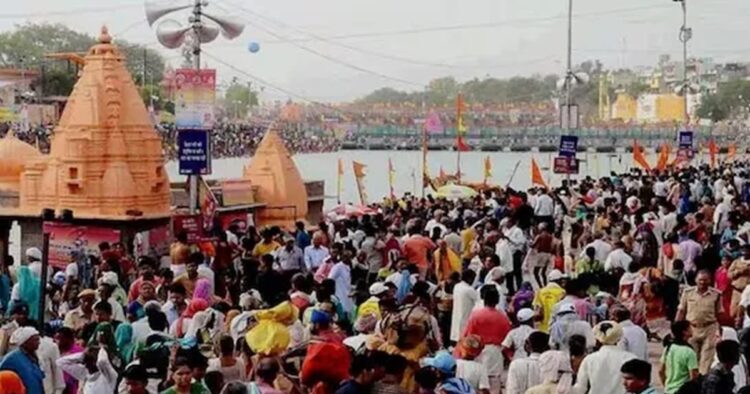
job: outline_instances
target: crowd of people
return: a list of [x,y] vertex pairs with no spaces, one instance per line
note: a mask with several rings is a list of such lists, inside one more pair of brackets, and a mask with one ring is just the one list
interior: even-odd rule
[[[35,393],[194,393],[338,393],[536,394],[748,393],[750,344],[750,164],[726,162],[715,167],[687,167],[648,175],[637,170],[598,179],[582,178],[549,190],[495,190],[464,201],[409,196],[372,205],[377,214],[349,217],[332,214],[313,226],[300,222],[292,228],[214,227],[211,238],[192,244],[184,233],[177,234],[167,256],[133,256],[123,244],[101,244],[98,253],[42,275],[42,251],[30,247],[18,263],[6,256],[0,270],[0,304],[7,320],[0,330],[0,393]],[[40,303],[40,286],[46,286],[45,303]]]
[[[265,133],[269,124],[240,123],[235,122],[218,124],[212,132],[212,158],[248,157],[252,156]],[[276,129],[289,150],[292,154],[303,153],[320,153],[336,151],[340,148],[340,141],[329,131],[309,128],[286,122],[276,122]],[[177,156],[176,144],[177,131],[173,124],[162,124],[157,128],[163,141],[163,147],[168,160],[175,160]]]

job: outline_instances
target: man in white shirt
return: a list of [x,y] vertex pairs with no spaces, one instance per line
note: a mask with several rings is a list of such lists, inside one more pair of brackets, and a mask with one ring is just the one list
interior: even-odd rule
[[654,183],[653,188],[654,195],[657,197],[666,198],[668,194],[669,190],[668,185],[664,176],[662,176]]
[[663,203],[660,208],[660,217],[662,228],[665,234],[669,234],[673,232],[676,227],[677,223],[677,215],[673,205],[668,203]]
[[74,354],[63,357],[57,360],[57,365],[65,372],[69,374],[83,383],[82,394],[90,394],[111,393],[115,391],[118,375],[111,363],[107,352],[103,343],[97,352],[97,347],[89,347],[83,352]]
[[602,345],[599,350],[586,356],[580,366],[573,392],[580,393],[588,393],[627,394],[619,376],[621,366],[627,361],[638,357],[633,354],[623,350],[617,346],[623,335],[622,327],[614,321],[604,321],[594,326],[594,335],[597,341]]
[[460,339],[473,308],[479,298],[477,291],[471,285],[474,281],[476,274],[473,270],[467,269],[462,274],[462,280],[455,285],[453,292],[453,304],[451,322],[450,340],[457,343]]
[[512,274],[508,279],[507,285],[510,294],[514,294],[516,289],[520,289],[523,279],[522,266],[525,255],[526,246],[528,241],[523,231],[520,227],[517,226],[515,219],[511,218],[506,218],[507,222],[505,227],[503,230],[503,234],[509,243],[513,256],[513,267]]
[[620,241],[616,241],[614,245],[614,250],[611,251],[607,257],[604,263],[604,267],[605,271],[609,271],[616,268],[622,269],[625,272],[629,272],[629,267],[633,260],[633,259],[624,249],[624,243]]
[[605,261],[609,255],[612,249],[612,247],[608,242],[604,241],[604,232],[598,232],[593,236],[595,236],[595,240],[584,247],[581,252],[580,257],[582,258],[586,257],[585,251],[590,247],[594,248],[595,252],[595,259],[600,262]]
[[534,208],[534,213],[537,218],[542,217],[551,217],[554,212],[554,201],[547,192],[543,191],[537,196]]
[[45,393],[61,394],[66,387],[63,377],[62,370],[56,365],[56,360],[60,358],[60,352],[58,347],[52,338],[46,337],[41,337],[40,345],[36,352],[40,367],[45,375],[43,382]]
[[428,221],[425,227],[425,230],[428,236],[432,236],[432,233],[435,228],[440,228],[443,235],[447,233],[447,228],[441,223],[445,212],[442,210],[438,209],[433,212],[433,218]]
[[645,361],[649,361],[648,356],[648,337],[645,331],[640,327],[636,325],[630,320],[631,314],[627,308],[623,307],[618,307],[612,311],[612,319],[620,324],[623,331],[623,335],[618,345],[622,349],[635,355],[639,358]]
[[535,331],[530,334],[526,341],[525,347],[529,355],[521,358],[514,358],[509,367],[505,394],[523,394],[532,387],[543,384],[539,362],[540,354],[548,350],[548,335],[539,331]]
[[322,245],[322,238],[316,233],[312,241],[312,245],[307,246],[304,251],[304,261],[308,272],[315,272],[320,265],[328,258],[330,254],[328,249]]

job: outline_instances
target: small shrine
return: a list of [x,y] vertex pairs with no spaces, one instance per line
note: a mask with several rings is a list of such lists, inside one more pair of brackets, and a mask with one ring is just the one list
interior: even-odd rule
[[253,185],[258,187],[257,198],[267,204],[258,212],[257,221],[265,225],[277,225],[281,227],[293,228],[295,221],[307,219],[308,209],[308,193],[306,187],[298,170],[283,142],[275,130],[270,129],[261,141],[250,163],[244,169],[243,178],[250,181]]
[[85,64],[52,137],[50,155],[43,155],[31,146],[17,139],[11,134],[0,140],[0,243],[3,249],[7,249],[9,228],[14,220],[19,222],[22,233],[22,248],[41,245],[42,221],[66,216],[69,222],[113,229],[126,240],[136,232],[168,223],[171,214],[169,181],[165,169],[160,136],[156,133],[137,88],[125,66],[125,59],[104,26],[97,43],[85,55]]

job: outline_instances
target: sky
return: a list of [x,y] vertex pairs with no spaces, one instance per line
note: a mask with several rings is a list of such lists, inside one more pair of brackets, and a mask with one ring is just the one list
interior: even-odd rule
[[[221,38],[204,46],[204,66],[217,69],[220,80],[225,83],[235,78],[263,88],[262,100],[283,100],[337,102],[358,98],[377,88],[388,87],[409,91],[420,90],[432,79],[451,75],[462,81],[477,78],[559,73],[564,70],[566,56],[567,0],[209,0],[206,12],[221,16],[230,16],[246,24],[243,34],[232,42]],[[681,58],[682,48],[677,36],[683,19],[680,4],[670,0],[574,0],[573,43],[573,63],[599,58],[608,69],[654,65],[661,53]],[[161,52],[176,68],[180,62],[178,51],[161,48],[145,18],[143,0],[5,0],[0,15],[0,31],[6,31],[26,22],[62,23],[74,29],[95,35],[105,23],[114,37],[150,45]],[[718,62],[750,60],[750,44],[745,42],[750,4],[748,0],[688,0],[688,22],[695,32],[688,48],[690,56],[711,57]],[[188,12],[182,11],[165,17],[187,22]],[[162,4],[189,4],[192,0],[154,0]],[[251,42],[257,42],[262,49],[254,55],[246,49]]]

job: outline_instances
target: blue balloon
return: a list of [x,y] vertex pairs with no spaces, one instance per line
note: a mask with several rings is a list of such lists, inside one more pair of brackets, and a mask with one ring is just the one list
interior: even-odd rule
[[254,53],[255,53],[259,52],[260,48],[260,47],[259,43],[255,42],[251,42],[248,46],[248,48],[249,52]]

